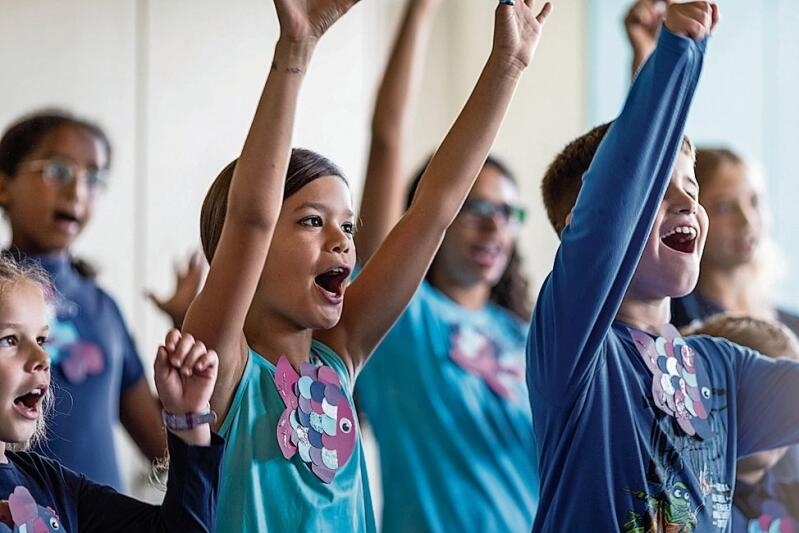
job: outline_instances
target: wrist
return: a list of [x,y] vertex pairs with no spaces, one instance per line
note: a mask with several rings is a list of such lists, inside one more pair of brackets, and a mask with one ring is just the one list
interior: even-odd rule
[[162,419],[165,427],[171,431],[176,432],[180,432],[193,430],[201,426],[209,426],[216,422],[217,416],[215,412],[209,406],[205,409],[197,412],[181,413],[174,413],[162,408]]
[[500,76],[515,81],[519,80],[527,65],[524,61],[495,48],[492,50],[486,63],[486,70],[490,72],[495,76]]
[[307,69],[318,39],[313,38],[293,39],[281,35],[278,40],[275,48],[274,61],[281,70],[287,70],[294,72],[298,69],[304,73]]

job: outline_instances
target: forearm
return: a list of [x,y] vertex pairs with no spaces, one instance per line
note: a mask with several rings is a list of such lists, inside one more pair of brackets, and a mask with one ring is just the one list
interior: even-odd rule
[[279,213],[290,152],[292,136],[299,92],[315,45],[315,41],[292,42],[281,38],[276,44],[273,62],[233,176],[228,201],[228,216],[248,225],[273,226]]
[[[486,159],[505,115],[522,72],[523,67],[516,62],[497,53],[492,52],[467,102],[430,163],[420,184],[414,204],[421,203],[430,216],[436,216],[430,222],[443,230],[452,222]],[[435,209],[427,209],[435,204]]]
[[414,114],[424,62],[424,56],[433,22],[434,6],[429,2],[409,0],[382,79],[378,90],[372,122],[372,133],[369,157],[360,210],[361,226],[355,237],[359,260],[365,264],[404,211],[405,187],[406,182],[404,163],[411,120]]

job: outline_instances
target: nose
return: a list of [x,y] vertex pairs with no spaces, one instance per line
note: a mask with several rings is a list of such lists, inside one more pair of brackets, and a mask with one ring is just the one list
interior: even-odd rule
[[329,249],[336,253],[345,253],[349,252],[352,242],[352,234],[345,232],[343,228],[337,226],[333,226],[329,240]]
[[26,371],[33,373],[39,371],[48,371],[50,367],[50,357],[43,347],[37,343],[33,343],[26,365]]
[[64,195],[71,200],[83,200],[89,198],[91,194],[90,188],[84,171],[79,173],[73,180],[68,183],[64,184],[61,188]]

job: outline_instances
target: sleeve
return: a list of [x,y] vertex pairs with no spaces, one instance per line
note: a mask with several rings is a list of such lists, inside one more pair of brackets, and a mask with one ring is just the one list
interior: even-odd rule
[[734,357],[736,388],[738,457],[787,445],[799,443],[799,411],[796,407],[799,403],[799,362],[786,359],[772,359],[747,348],[725,342]]
[[655,52],[645,64],[633,84],[621,113],[609,129],[583,178],[583,184],[572,213],[572,220],[563,232],[552,270],[542,287],[532,319],[527,348],[529,394],[539,393],[551,401],[560,398],[568,405],[600,363],[599,349],[616,315],[634,272],[669,180],[675,158],[681,145],[686,118],[701,70],[705,41],[699,42],[673,34],[664,27]]
[[224,441],[217,435],[212,433],[212,443],[210,447],[190,446],[179,438],[168,432],[169,457],[169,476],[165,498],[161,506],[151,505],[118,493],[111,488],[84,479],[80,486],[78,500],[78,519],[81,533],[104,533],[108,531],[123,533],[157,532],[162,533],[206,533],[215,531],[216,513]]

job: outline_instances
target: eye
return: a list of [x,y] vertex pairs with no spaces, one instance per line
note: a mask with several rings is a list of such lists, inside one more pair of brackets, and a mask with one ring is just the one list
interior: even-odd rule
[[50,526],[53,531],[57,531],[60,529],[60,525],[58,521],[55,517],[51,517],[50,520]]
[[8,335],[0,338],[0,347],[9,347],[18,345],[18,338],[14,335]]
[[355,231],[355,226],[352,222],[348,222],[341,225],[344,232],[350,235],[354,235]]
[[342,418],[339,423],[339,426],[343,433],[347,434],[351,432],[352,428],[352,422],[347,418]]
[[68,163],[56,160],[51,160],[44,166],[42,171],[45,178],[59,184],[65,184],[71,182],[75,176],[76,172],[75,167]]
[[302,218],[299,222],[299,224],[309,227],[323,227],[323,221],[321,217],[317,215],[313,215]]
[[36,341],[39,346],[45,346],[50,344],[51,340],[51,339],[45,336],[41,336],[36,338]]
[[103,169],[89,169],[86,174],[86,180],[87,186],[91,189],[99,189],[104,188],[107,182],[107,170]]

